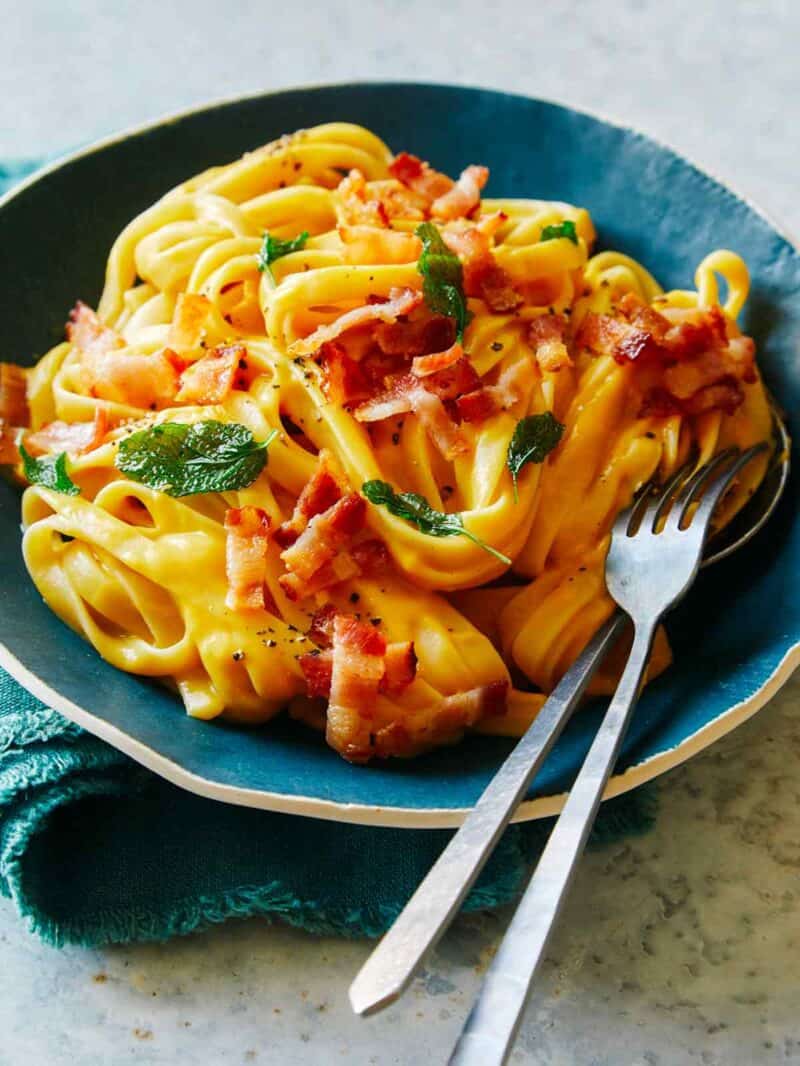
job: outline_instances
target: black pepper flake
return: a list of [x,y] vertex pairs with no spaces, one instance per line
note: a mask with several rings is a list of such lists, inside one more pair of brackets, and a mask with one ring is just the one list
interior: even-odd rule
[[267,647],[272,648],[277,647],[277,641],[271,638],[264,642]]
[[587,569],[586,566],[583,566],[579,567],[579,572],[586,572]]
[[400,441],[400,435],[397,431],[392,434],[392,441],[393,445],[399,445]]
[[656,435],[653,431],[649,431],[645,433],[646,438],[651,439],[656,439]]
[[296,356],[293,360],[294,363],[299,366],[303,366],[304,364],[304,357],[300,356]]
[[291,624],[289,624],[287,628],[292,632],[298,632],[298,631],[297,627]]
[[245,653],[241,650],[237,650],[232,654],[232,659],[237,662],[243,660],[245,657]]
[[352,592],[349,597],[350,602],[354,604],[358,602],[360,598],[359,592]]
[[553,306],[549,306],[548,310],[551,315],[555,315],[556,312],[554,307]]
[[370,623],[374,626],[378,626],[382,623],[382,618],[378,617],[372,617],[374,618],[370,618]]
[[301,170],[303,165],[301,161],[296,161],[293,166],[293,169],[297,172]]
[[498,352],[503,350],[504,346],[502,342],[496,341],[490,345],[492,351]]
[[450,485],[442,485],[441,493],[443,500],[447,500],[452,495],[454,491],[454,487]]
[[149,408],[149,409],[154,411],[157,409],[157,405],[155,401],[150,403]]
[[248,369],[248,364],[246,360],[244,359],[240,359],[238,363],[238,365],[239,369],[244,370]]
[[313,374],[309,371],[305,371],[303,376],[305,381],[306,380],[310,380],[313,378]]

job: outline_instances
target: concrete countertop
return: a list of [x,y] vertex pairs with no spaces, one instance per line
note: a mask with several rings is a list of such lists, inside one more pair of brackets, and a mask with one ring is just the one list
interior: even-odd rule
[[[607,113],[664,139],[762,204],[790,230],[800,231],[796,186],[800,148],[797,49],[800,8],[789,2],[571,2],[432,5],[419,0],[255,5],[238,0],[108,5],[92,0],[65,5],[31,0],[4,22],[0,43],[0,158],[52,155],[97,136],[206,99],[318,81],[393,78],[466,82],[524,92]],[[588,853],[545,966],[539,993],[529,1010],[512,1062],[596,1066],[751,1066],[800,1060],[797,990],[800,983],[800,681],[795,680],[754,719],[701,756],[662,778],[659,823],[649,835]],[[369,1021],[351,1016],[345,988],[369,950],[367,944],[318,938],[256,920],[237,922],[161,946],[54,951],[29,936],[7,901],[0,901],[0,1066],[247,1063],[293,1066],[335,1063],[405,1066],[445,1062],[508,914],[460,918],[404,1001]]]

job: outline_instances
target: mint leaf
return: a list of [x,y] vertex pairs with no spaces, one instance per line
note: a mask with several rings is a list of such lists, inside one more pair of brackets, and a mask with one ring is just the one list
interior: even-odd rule
[[464,330],[473,316],[467,309],[463,286],[463,270],[460,260],[445,244],[437,227],[432,222],[423,222],[416,228],[416,234],[423,243],[423,251],[418,261],[418,270],[423,278],[423,293],[427,306],[432,312],[453,318],[456,324],[458,340],[463,340]]
[[390,513],[413,523],[425,534],[437,537],[447,537],[455,535],[463,535],[506,565],[511,565],[512,560],[464,527],[462,514],[458,513],[444,513],[433,509],[424,497],[416,493],[397,493],[388,482],[376,479],[365,482],[362,486],[362,493],[372,504],[385,506]]
[[561,238],[567,238],[577,245],[578,243],[578,237],[575,224],[573,221],[566,220],[558,224],[544,226],[539,239],[540,242]]
[[512,475],[515,503],[518,499],[517,479],[522,468],[529,463],[541,463],[560,441],[565,427],[549,412],[527,416],[518,422],[510,441],[507,454],[507,466]]
[[225,492],[247,487],[259,476],[267,461],[266,449],[277,434],[274,429],[264,442],[256,442],[248,428],[240,424],[206,421],[193,424],[165,422],[134,433],[120,441],[115,461],[116,467],[132,479],[175,497],[210,492]]
[[264,233],[262,247],[257,256],[257,265],[260,272],[267,272],[274,282],[274,278],[270,267],[271,263],[284,256],[303,249],[309,236],[308,231],[304,231],[292,239],[283,239],[271,236],[268,231]]
[[68,473],[66,463],[67,457],[65,452],[55,455],[47,455],[37,458],[30,455],[22,444],[19,449],[22,458],[25,476],[30,484],[38,484],[46,488],[72,496],[80,494],[80,489],[71,479]]

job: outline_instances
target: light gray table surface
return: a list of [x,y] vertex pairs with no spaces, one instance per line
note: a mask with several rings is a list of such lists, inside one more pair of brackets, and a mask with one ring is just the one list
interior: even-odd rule
[[[332,80],[395,78],[474,83],[538,95],[619,117],[667,141],[756,200],[794,232],[800,231],[797,186],[800,138],[797,48],[800,8],[797,3],[665,0],[431,3],[418,0],[333,3],[220,2],[109,4],[88,0],[65,4],[30,0],[23,6],[6,3],[0,38],[0,158],[48,155],[171,110],[235,93]],[[662,778],[658,824],[649,834],[586,855],[512,1061],[557,1066],[682,1066],[692,1064],[743,1066],[800,1061],[800,681],[794,681],[755,718],[696,759]],[[91,951],[47,949],[29,935],[7,901],[0,901],[0,1066],[268,1063],[277,1066],[338,1063],[407,1066],[444,1063],[509,914],[460,918],[402,1004],[368,1021],[353,1018],[346,1003],[346,986],[369,949],[364,943],[318,938],[256,920],[237,922],[167,944]]]

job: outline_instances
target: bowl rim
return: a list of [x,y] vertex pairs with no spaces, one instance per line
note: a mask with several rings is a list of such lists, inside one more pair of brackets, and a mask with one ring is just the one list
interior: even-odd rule
[[[64,697],[25,666],[0,639],[0,666],[26,690],[62,715],[173,784],[198,795],[230,804],[345,823],[401,828],[451,829],[461,824],[471,808],[416,808],[349,803],[224,784],[186,769],[177,762]],[[318,82],[258,92],[233,94],[167,113],[94,140],[43,165],[0,196],[0,212],[19,195],[62,168],[115,145],[195,115],[239,104],[299,92],[315,93],[335,89],[446,89],[471,93],[485,93],[542,103],[595,120],[650,142],[668,152],[753,210],[800,256],[799,242],[757,202],[665,141],[606,113],[565,104],[556,100],[477,85],[409,80],[366,79],[355,81]],[[676,746],[650,756],[610,779],[602,799],[616,797],[680,765],[753,716],[776,694],[800,665],[800,640],[787,649],[777,666],[753,693],[709,721]],[[511,821],[521,822],[558,815],[568,795],[564,792],[522,801]]]

